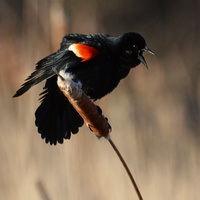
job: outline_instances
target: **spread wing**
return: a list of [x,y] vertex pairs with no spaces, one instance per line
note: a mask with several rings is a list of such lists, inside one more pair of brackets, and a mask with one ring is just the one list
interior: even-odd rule
[[59,71],[64,68],[68,68],[72,66],[76,65],[81,62],[81,59],[76,56],[75,55],[74,53],[68,50],[64,50],[60,51],[59,49],[59,51],[48,56],[39,61],[36,66],[35,71],[26,79],[24,84],[22,86],[16,93],[13,97],[17,97],[23,94],[27,91],[33,86],[39,83],[44,80],[49,78],[55,75],[55,73],[52,68],[53,67],[58,71]]
[[[20,96],[30,89],[33,86],[39,83],[44,80],[56,75],[52,67],[56,69],[58,72],[63,69],[66,71],[72,67],[74,67],[78,65],[82,62],[84,62],[94,58],[96,56],[102,53],[90,45],[82,44],[84,43],[87,36],[85,35],[81,35],[71,34],[73,35],[68,35],[64,37],[61,43],[60,48],[58,51],[46,57],[39,61],[36,65],[35,71],[25,80],[25,82],[13,97],[17,97]],[[90,39],[88,43],[91,43]]]

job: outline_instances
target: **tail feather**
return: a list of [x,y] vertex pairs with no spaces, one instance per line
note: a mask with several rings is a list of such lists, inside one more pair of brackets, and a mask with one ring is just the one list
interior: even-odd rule
[[56,77],[51,77],[53,78],[48,79],[45,86],[46,91],[42,93],[44,97],[41,97],[42,101],[41,105],[38,108],[35,113],[36,119],[35,123],[38,128],[38,132],[40,133],[42,138],[45,139],[46,143],[50,142],[50,144],[63,143],[63,139],[70,139],[72,132],[72,134],[76,134],[81,126],[83,125],[83,120],[59,89],[56,83],[57,79]]

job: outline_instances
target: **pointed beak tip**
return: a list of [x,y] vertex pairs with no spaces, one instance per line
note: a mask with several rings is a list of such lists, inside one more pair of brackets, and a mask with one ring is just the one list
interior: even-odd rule
[[141,62],[141,64],[142,62],[147,69],[148,69],[148,66],[143,56],[139,55],[138,58]]
[[153,55],[157,55],[155,53],[146,46],[144,49],[144,51],[145,51]]

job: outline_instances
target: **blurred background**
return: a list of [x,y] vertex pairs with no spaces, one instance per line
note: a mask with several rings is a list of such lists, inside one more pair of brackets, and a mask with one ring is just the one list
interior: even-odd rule
[[[146,40],[148,47],[155,52],[156,56],[144,54],[149,67],[149,71],[142,65],[132,70],[128,77],[122,81],[115,91],[98,102],[112,126],[112,138],[124,157],[134,176],[144,198],[150,200],[189,200],[199,200],[200,170],[200,60],[200,1],[196,0],[162,0],[142,0],[95,0],[42,0],[0,0],[0,134],[0,199],[9,200],[58,200],[68,199],[73,200],[94,200],[107,199],[111,200],[126,199],[138,199],[127,175],[109,143],[103,138],[99,140],[91,133],[84,124],[79,133],[61,145],[51,146],[46,144],[40,137],[34,124],[34,113],[39,104],[38,99],[44,85],[43,83],[33,88],[20,98],[15,99],[11,98],[24,80],[33,70],[37,61],[58,49],[62,37],[68,33],[83,33],[88,34],[97,32],[110,34],[116,36],[129,31],[139,32]],[[49,197],[42,196],[41,190],[43,188]]]

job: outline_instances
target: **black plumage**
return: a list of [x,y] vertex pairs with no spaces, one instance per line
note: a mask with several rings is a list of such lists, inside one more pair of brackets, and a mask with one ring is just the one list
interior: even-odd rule
[[131,68],[134,68],[142,62],[146,67],[148,67],[142,54],[146,51],[153,54],[151,50],[147,48],[145,40],[139,33],[129,32],[117,37],[113,37],[109,35],[101,34],[93,34],[89,35],[77,34],[70,34],[65,36],[62,41],[58,51],[44,58],[37,63],[35,71],[27,78],[22,86],[13,97],[17,97],[23,94],[33,86],[46,79],[44,90],[41,94],[41,104],[35,112],[36,119],[35,123],[38,128],[38,131],[45,140],[51,144],[62,143],[64,139],[70,139],[71,133],[75,134],[83,124],[83,119],[82,119],[59,89],[57,85],[57,77],[52,68],[53,66],[58,72],[62,70],[66,73],[70,74],[74,81],[80,81],[82,84],[82,89],[91,99],[96,100],[101,98],[112,91],[117,86],[121,79],[125,78],[128,74]]

